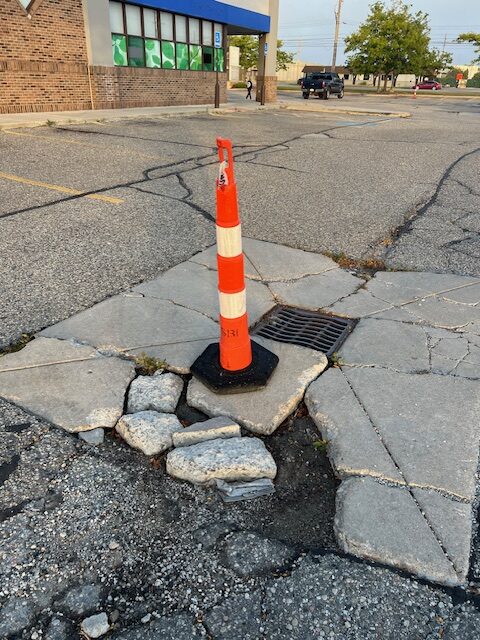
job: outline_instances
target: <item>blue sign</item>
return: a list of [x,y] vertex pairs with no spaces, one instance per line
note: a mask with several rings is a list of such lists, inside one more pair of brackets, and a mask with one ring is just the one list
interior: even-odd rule
[[215,48],[221,48],[222,44],[221,45],[222,39],[222,35],[221,31],[215,31],[214,44]]
[[264,55],[267,56],[268,50],[268,43],[265,43],[264,46]]

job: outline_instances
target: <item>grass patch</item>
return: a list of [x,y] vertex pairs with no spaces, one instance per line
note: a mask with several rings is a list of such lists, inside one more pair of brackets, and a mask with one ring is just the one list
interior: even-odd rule
[[233,84],[232,83],[232,88],[241,89],[246,89],[246,83],[244,82],[237,82]]
[[33,340],[33,336],[30,334],[23,333],[17,342],[0,349],[0,356],[9,354],[17,352],[21,350],[32,340]]
[[46,123],[48,127],[54,127],[56,126],[56,122],[52,120],[47,120],[47,123]]
[[145,353],[142,353],[134,358],[135,366],[137,370],[140,375],[146,375],[150,376],[154,374],[157,370],[163,370],[167,368],[168,364],[165,360],[158,359],[154,357],[150,356]]

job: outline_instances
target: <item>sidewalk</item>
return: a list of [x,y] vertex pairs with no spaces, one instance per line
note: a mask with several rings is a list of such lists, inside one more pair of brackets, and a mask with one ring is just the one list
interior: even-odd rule
[[220,109],[214,109],[212,105],[190,105],[182,106],[150,107],[80,111],[45,112],[10,114],[0,114],[0,130],[5,129],[27,127],[35,127],[64,124],[79,124],[93,122],[105,122],[131,119],[150,118],[160,118],[195,115],[200,114],[222,114],[234,112],[246,112],[273,109],[287,109],[292,110],[315,111],[353,115],[389,115],[393,117],[408,117],[410,113],[394,111],[379,111],[371,109],[359,109],[337,106],[310,105],[296,104],[287,101],[268,104],[263,106],[254,101],[245,101],[239,102],[235,101],[221,104]]

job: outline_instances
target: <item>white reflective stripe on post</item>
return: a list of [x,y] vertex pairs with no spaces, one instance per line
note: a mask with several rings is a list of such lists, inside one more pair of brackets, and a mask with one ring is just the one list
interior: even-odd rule
[[236,257],[242,253],[242,247],[241,224],[234,227],[223,227],[216,225],[217,251],[218,255],[225,258]]
[[245,289],[239,293],[229,294],[219,291],[220,315],[227,319],[233,319],[241,317],[246,313],[246,292]]

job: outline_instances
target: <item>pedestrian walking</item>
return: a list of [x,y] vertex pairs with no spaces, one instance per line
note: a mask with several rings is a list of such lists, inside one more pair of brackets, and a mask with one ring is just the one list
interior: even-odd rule
[[252,94],[253,84],[251,80],[249,79],[246,84],[247,92],[246,100],[247,99],[253,100],[252,99]]

